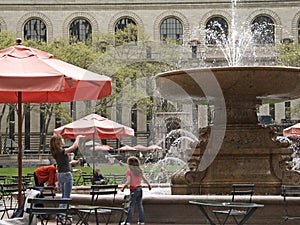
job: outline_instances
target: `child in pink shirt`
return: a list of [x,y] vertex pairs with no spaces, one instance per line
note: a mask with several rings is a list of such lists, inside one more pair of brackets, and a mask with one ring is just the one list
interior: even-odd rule
[[142,188],[141,183],[142,179],[148,186],[149,190],[152,188],[149,182],[146,178],[143,171],[140,167],[140,162],[138,158],[134,156],[132,156],[127,159],[127,163],[129,167],[130,168],[126,171],[126,175],[127,179],[124,185],[121,189],[122,193],[123,192],[125,188],[129,186],[131,198],[131,201],[129,209],[128,214],[127,220],[124,222],[120,224],[125,225],[130,225],[132,222],[132,216],[133,218],[135,204],[137,204],[139,215],[138,219],[139,217],[138,224],[144,225],[144,209],[142,203]]

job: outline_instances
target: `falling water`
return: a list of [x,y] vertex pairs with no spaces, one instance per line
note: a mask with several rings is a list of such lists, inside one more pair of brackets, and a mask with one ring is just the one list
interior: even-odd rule
[[238,14],[237,7],[238,0],[231,0],[231,32],[227,32],[226,27],[218,21],[212,21],[209,27],[206,31],[208,41],[214,43],[220,49],[224,56],[229,66],[237,66],[253,64],[260,64],[260,58],[258,52],[265,56],[268,55],[270,59],[276,57],[276,52],[270,48],[274,42],[273,38],[274,30],[271,28],[275,25],[267,21],[261,21],[254,23],[250,25],[245,22],[240,22],[241,20],[236,18],[238,18],[237,12]]
[[241,26],[238,25],[236,19],[236,12],[237,0],[232,0],[231,9],[231,14],[232,30],[228,37],[222,36],[224,37],[217,41],[217,43],[221,50],[228,63],[229,66],[235,66],[243,64],[243,60],[246,56],[246,51],[251,49],[250,48],[250,47],[254,47],[253,43],[252,36],[250,29],[246,26],[242,24]]
[[166,156],[166,157],[160,160],[153,164],[151,164],[151,169],[148,173],[147,176],[148,180],[152,183],[156,183],[157,181],[157,176],[161,168],[163,168],[165,171],[167,178],[167,182],[165,183],[169,183],[170,181],[170,176],[174,173],[181,170],[182,169],[186,166],[186,162],[181,159],[174,157]]

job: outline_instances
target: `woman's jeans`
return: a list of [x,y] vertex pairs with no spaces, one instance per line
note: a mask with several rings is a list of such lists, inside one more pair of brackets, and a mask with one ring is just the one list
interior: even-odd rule
[[132,219],[134,212],[135,205],[137,205],[138,209],[138,214],[139,212],[138,219],[139,217],[138,221],[141,223],[144,223],[144,209],[142,203],[142,196],[143,192],[142,191],[142,187],[139,187],[134,190],[130,190],[131,197],[131,201],[128,213],[127,221],[125,222],[132,223]]
[[[60,189],[62,194],[62,198],[70,198],[72,190],[73,182],[73,177],[71,172],[67,173],[58,173],[58,181]],[[63,208],[64,206],[64,204],[62,204],[58,207]]]

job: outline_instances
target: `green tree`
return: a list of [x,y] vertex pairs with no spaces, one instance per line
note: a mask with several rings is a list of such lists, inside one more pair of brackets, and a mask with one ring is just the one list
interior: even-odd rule
[[300,67],[300,46],[297,44],[283,44],[279,46],[279,49],[277,62],[279,65],[288,66]]
[[[300,67],[300,46],[297,44],[292,43],[290,44],[283,44],[279,46],[278,58],[277,61],[279,65],[285,66]],[[291,110],[291,114],[295,117],[296,117],[300,118],[300,103],[293,105],[293,107]]]

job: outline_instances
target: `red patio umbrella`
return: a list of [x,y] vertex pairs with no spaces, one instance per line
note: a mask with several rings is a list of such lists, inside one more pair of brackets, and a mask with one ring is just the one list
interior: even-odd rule
[[[77,135],[83,135],[87,139],[93,139],[93,150],[95,150],[95,139],[108,139],[125,138],[134,136],[134,130],[131,128],[118,123],[96,114],[90,114],[78,120],[55,129],[53,133],[62,135],[62,137],[70,139],[74,139]],[[94,161],[93,163],[93,169],[94,167]]]
[[108,145],[101,145],[99,146],[94,146],[93,148],[89,148],[92,150],[105,151],[113,150],[114,148]]
[[111,95],[112,85],[110,77],[97,74],[59,60],[54,58],[52,54],[21,45],[21,39],[17,39],[17,45],[1,50],[0,51],[0,103],[18,103],[18,173],[19,181],[18,200],[19,206],[22,202],[22,198],[21,194],[22,188],[22,103],[64,102],[97,99]]
[[284,129],[283,132],[283,136],[293,138],[300,138],[300,123],[298,123],[294,125]]
[[128,151],[133,150],[133,151],[137,150],[137,149],[133,147],[128,145],[125,145],[117,149],[123,151]]
[[150,150],[145,146],[141,145],[137,145],[133,147],[137,150],[144,151]]
[[83,135],[88,139],[111,139],[131,137],[134,136],[134,130],[131,128],[96,114],[91,114],[68,124],[62,126],[53,130],[55,134],[60,134],[63,138],[74,139],[79,135]]

